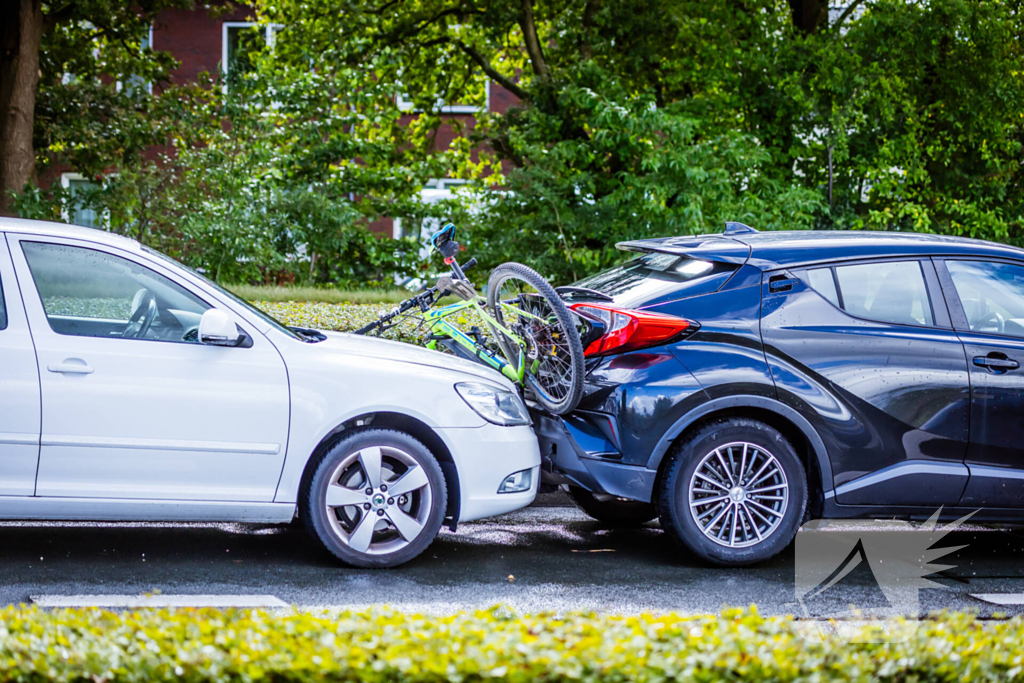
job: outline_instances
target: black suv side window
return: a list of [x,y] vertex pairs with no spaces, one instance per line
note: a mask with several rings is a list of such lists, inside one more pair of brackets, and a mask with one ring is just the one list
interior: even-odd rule
[[880,322],[921,326],[934,326],[934,318],[924,274],[918,260],[851,264],[806,270],[804,274],[805,281],[825,298],[851,315]]
[[841,308],[842,307],[838,294],[838,290],[835,280],[834,273],[831,267],[811,269],[806,272],[807,278],[807,284],[835,306]]
[[1024,267],[1007,263],[964,260],[946,260],[946,265],[965,313],[969,327],[973,332],[988,333],[1024,337]]
[[2,281],[0,281],[0,330],[7,328],[7,319],[4,298],[4,294],[3,290]]

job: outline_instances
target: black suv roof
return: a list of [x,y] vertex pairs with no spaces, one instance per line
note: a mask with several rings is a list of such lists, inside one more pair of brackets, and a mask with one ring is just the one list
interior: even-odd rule
[[1024,260],[1024,249],[975,239],[920,233],[854,231],[781,231],[757,232],[739,224],[728,224],[727,233],[718,234],[636,240],[617,244],[618,248],[630,251],[677,253],[707,260],[742,264],[748,263],[764,270],[808,264],[817,262],[895,256],[940,256],[963,255]]

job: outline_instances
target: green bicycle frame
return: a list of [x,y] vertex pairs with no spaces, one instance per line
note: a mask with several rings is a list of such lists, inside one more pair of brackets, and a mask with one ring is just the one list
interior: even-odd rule
[[[523,352],[524,342],[520,337],[500,324],[481,304],[482,296],[470,300],[458,302],[427,311],[421,317],[427,322],[429,331],[432,335],[450,338],[486,364],[501,372],[505,376],[511,380],[523,384],[526,371],[526,359]],[[446,319],[451,316],[467,309],[473,309],[495,333],[500,332],[516,343],[519,350],[518,359],[515,365],[484,347],[471,337]],[[438,341],[434,339],[427,344],[428,348],[436,350]],[[515,309],[517,314],[524,315],[523,311]]]

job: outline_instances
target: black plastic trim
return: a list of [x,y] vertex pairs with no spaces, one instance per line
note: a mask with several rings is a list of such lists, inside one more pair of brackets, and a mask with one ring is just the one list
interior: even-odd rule
[[647,463],[647,469],[657,471],[665,455],[672,444],[685,430],[698,421],[714,413],[733,408],[758,408],[773,412],[793,423],[807,439],[813,450],[821,474],[823,491],[827,496],[833,489],[833,478],[831,466],[824,443],[812,425],[794,409],[776,400],[766,397],[750,395],[738,395],[715,399],[705,403],[681,417],[662,437],[655,448]]

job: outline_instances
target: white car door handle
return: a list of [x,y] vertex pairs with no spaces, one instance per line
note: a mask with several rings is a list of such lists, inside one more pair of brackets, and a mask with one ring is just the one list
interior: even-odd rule
[[47,369],[51,372],[58,373],[90,374],[94,372],[93,368],[82,361],[77,359],[69,359],[59,363],[49,364]]

